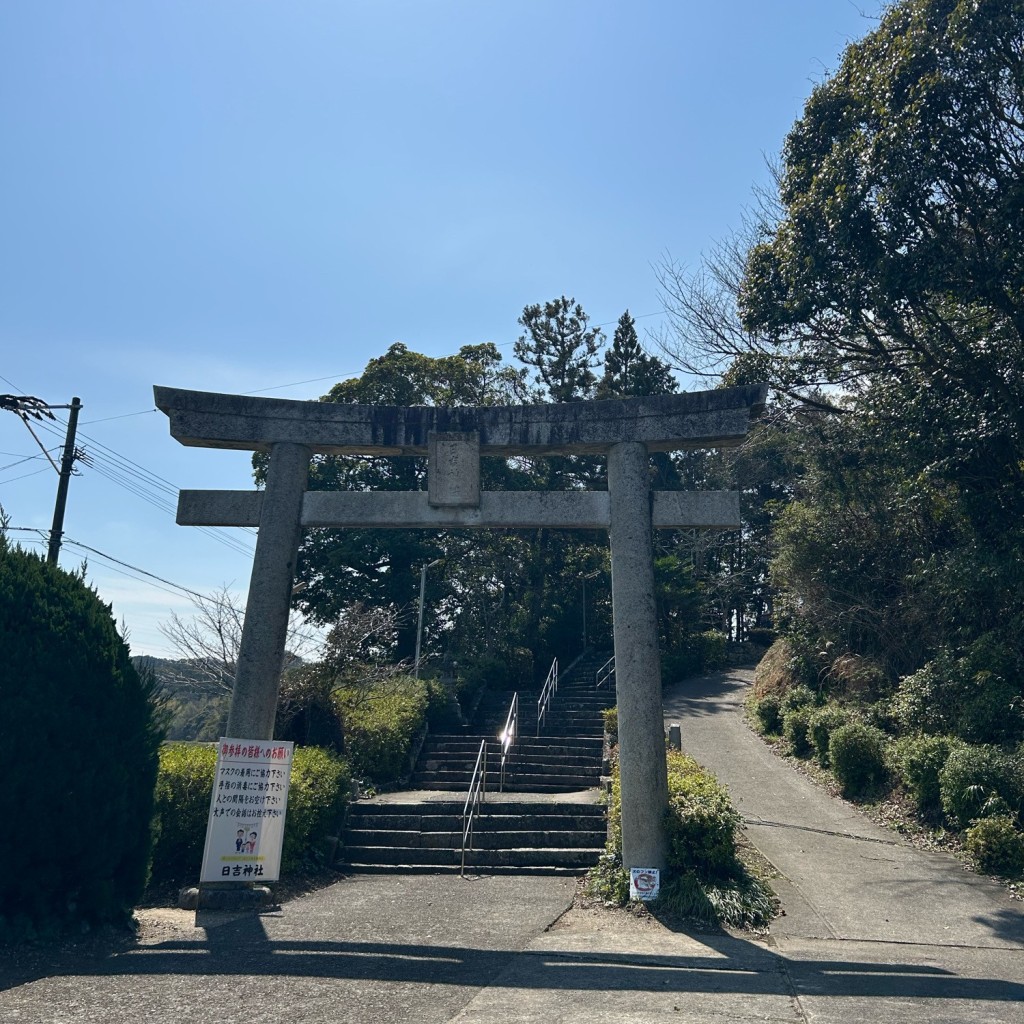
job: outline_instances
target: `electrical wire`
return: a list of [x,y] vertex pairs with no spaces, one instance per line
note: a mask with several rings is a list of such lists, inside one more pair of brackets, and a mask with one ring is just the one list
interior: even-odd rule
[[[171,482],[85,433],[80,431],[79,436],[89,443],[92,460],[90,468],[100,476],[121,487],[165,514],[176,516],[179,489]],[[252,548],[228,532],[212,527],[197,527],[201,532],[237,553],[251,558],[254,553]],[[44,428],[60,438],[62,421],[58,419],[54,424],[45,423]],[[243,527],[247,534],[256,535],[255,528]]]
[[47,466],[38,470],[12,478],[0,481],[0,484],[6,484],[11,483],[41,474],[49,472],[50,468],[51,467]]
[[[17,461],[4,466],[0,467],[0,473],[23,463],[47,456],[48,456],[48,452],[43,452],[21,458]],[[51,452],[59,450],[59,446],[48,450]],[[12,453],[3,453],[6,454],[14,454]]]

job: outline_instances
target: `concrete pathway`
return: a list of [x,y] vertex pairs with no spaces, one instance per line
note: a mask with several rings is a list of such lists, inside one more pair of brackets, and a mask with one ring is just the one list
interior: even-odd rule
[[682,723],[684,747],[728,784],[755,843],[783,874],[776,884],[787,910],[766,941],[725,934],[673,933],[654,920],[619,912],[568,910],[574,886],[563,879],[488,877],[463,881],[453,876],[354,877],[261,916],[168,914],[162,926],[151,921],[141,943],[116,952],[0,961],[0,1020],[5,1024],[62,1024],[66,1022],[232,1024],[407,1021],[470,1024],[616,1024],[688,1022],[953,1022],[1019,1024],[1024,1020],[1024,908],[995,884],[964,871],[953,859],[907,848],[844,802],[830,798],[768,749],[742,724],[740,704],[751,673],[738,671],[668,688],[665,721]]

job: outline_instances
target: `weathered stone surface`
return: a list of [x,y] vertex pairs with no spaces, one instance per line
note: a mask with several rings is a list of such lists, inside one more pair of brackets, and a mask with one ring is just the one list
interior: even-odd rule
[[[610,524],[607,492],[481,492],[479,508],[432,508],[426,492],[306,492],[302,508],[302,527],[397,528],[519,528],[550,527],[607,529]],[[739,493],[730,491],[705,491],[697,492],[653,492],[653,526],[658,529],[683,528],[739,529]],[[259,526],[264,492],[244,491],[182,490],[179,497],[177,521],[180,525],[205,526]]]
[[262,495],[259,531],[253,565],[226,734],[247,739],[272,739],[278,696],[278,685],[285,649],[291,594],[301,533],[300,519],[311,454],[309,449],[299,444],[276,444],[271,453],[266,490]]
[[737,388],[601,402],[457,408],[368,406],[274,399],[154,387],[155,405],[169,416],[172,435],[184,445],[267,451],[276,441],[308,445],[315,453],[397,455],[426,455],[430,432],[479,432],[482,455],[602,453],[618,442],[642,441],[650,451],[726,446],[741,442],[751,419],[762,410],[767,390],[762,384]]
[[431,506],[450,508],[474,508],[480,505],[480,441],[478,432],[449,432],[431,431],[428,436],[428,501]]
[[647,449],[641,443],[623,443],[612,448],[607,462],[611,517],[610,548],[621,799],[622,855],[624,867],[666,868],[667,840],[665,817],[669,802],[661,701],[661,677],[657,630]]

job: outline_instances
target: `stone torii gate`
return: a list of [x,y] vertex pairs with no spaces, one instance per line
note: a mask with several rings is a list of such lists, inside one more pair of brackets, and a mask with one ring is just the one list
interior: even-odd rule
[[[765,404],[764,384],[722,390],[607,401],[511,407],[385,407],[260,398],[154,387],[156,406],[169,416],[171,435],[183,445],[270,452],[265,491],[180,491],[177,520],[180,525],[259,527],[228,725],[228,735],[256,739],[272,738],[295,566],[303,527],[393,528],[606,528],[610,535],[614,646],[619,727],[623,865],[664,869],[667,854],[664,816],[668,801],[654,583],[652,529],[685,527],[735,529],[740,526],[737,492],[651,492],[649,452],[737,445]],[[488,492],[480,490],[480,456],[541,456],[576,454],[607,455],[608,492]],[[428,490],[406,492],[307,492],[308,465],[314,454],[428,457]]]

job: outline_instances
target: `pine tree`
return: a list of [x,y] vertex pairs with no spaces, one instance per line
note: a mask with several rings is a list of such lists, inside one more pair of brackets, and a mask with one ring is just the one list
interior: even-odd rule
[[614,334],[612,346],[606,350],[604,360],[605,372],[597,388],[597,398],[612,398],[673,393],[677,390],[677,383],[672,375],[670,367],[658,358],[647,354],[640,344],[635,327],[635,322],[627,309],[620,318]]
[[589,327],[589,319],[581,305],[563,295],[558,299],[525,307],[517,322],[527,331],[515,342],[514,353],[518,359],[535,370],[537,382],[551,401],[560,403],[584,400],[593,397],[597,379],[592,370],[600,363],[599,353],[605,337],[599,327]]

